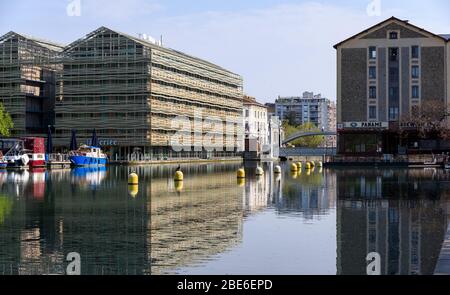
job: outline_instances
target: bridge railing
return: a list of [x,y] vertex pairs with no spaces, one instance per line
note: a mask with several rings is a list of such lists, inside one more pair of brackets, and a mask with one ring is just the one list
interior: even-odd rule
[[289,136],[283,140],[283,144],[287,144],[295,140],[303,137],[318,136],[335,136],[338,134],[334,131],[324,131],[322,132],[301,132],[293,134]]
[[337,149],[334,147],[331,147],[327,148],[281,148],[280,151],[280,156],[283,157],[306,156],[333,156],[337,154]]

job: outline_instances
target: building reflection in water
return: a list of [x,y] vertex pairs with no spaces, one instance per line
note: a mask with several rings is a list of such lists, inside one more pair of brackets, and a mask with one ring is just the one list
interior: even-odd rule
[[[366,274],[366,257],[369,252],[378,252],[382,257],[382,274],[432,274],[447,225],[448,193],[450,189],[450,175],[440,170],[395,170],[391,169],[369,170],[317,170],[291,175],[288,166],[284,166],[282,175],[274,175],[273,164],[264,164],[265,174],[261,177],[254,176],[256,165],[246,167],[247,178],[239,183],[236,179],[236,171],[242,164],[181,165],[186,178],[182,184],[174,182],[173,176],[176,166],[112,167],[104,169],[38,171],[0,171],[0,274],[63,274],[67,265],[65,258],[69,252],[79,252],[82,259],[82,274],[171,274],[205,266],[207,272],[208,262],[217,262],[216,267],[224,267],[230,262],[223,257],[231,257],[239,262],[241,251],[245,247],[247,261],[258,258],[260,264],[272,263],[270,251],[276,251],[277,258],[293,265],[277,265],[281,269],[288,269],[294,273],[308,273],[312,268],[303,261],[323,260],[324,253],[328,253],[326,262],[314,273]],[[284,240],[285,251],[281,253],[268,245],[260,244],[255,250],[247,248],[262,235],[267,239]],[[140,184],[136,196],[130,197],[127,181],[128,174],[135,171],[139,174]],[[273,224],[284,227],[275,233],[267,228]],[[243,265],[236,264],[231,270],[239,273]],[[244,232],[244,223],[250,224],[251,233]],[[301,242],[309,234],[308,244]],[[299,242],[304,252],[298,253]],[[337,246],[334,238],[337,230]],[[296,238],[297,243],[288,243]]]
[[150,233],[148,238],[151,245],[151,274],[157,274],[175,273],[176,268],[207,260],[217,254],[222,253],[235,246],[242,240],[242,217],[243,213],[242,200],[239,195],[242,189],[236,182],[236,171],[240,166],[233,164],[224,165],[206,164],[195,166],[182,166],[185,177],[182,189],[173,180],[173,173],[176,167],[151,167],[151,177],[152,181],[148,183],[149,206],[151,215],[149,222]]
[[[79,252],[82,258],[82,274],[155,274],[176,273],[179,268],[200,264],[235,248],[242,243],[244,218],[271,209],[281,215],[301,211],[307,215],[322,214],[331,208],[332,193],[326,198],[322,191],[328,186],[322,184],[323,178],[328,178],[317,171],[309,176],[315,180],[299,177],[294,184],[288,175],[274,175],[273,164],[264,166],[265,174],[261,178],[254,175],[254,167],[246,167],[248,178],[240,185],[236,180],[236,172],[240,164],[207,164],[181,166],[186,176],[182,185],[173,181],[174,166],[130,167],[111,167],[107,169],[85,169],[42,171],[10,171],[0,174],[1,195],[0,200],[0,274],[64,274],[67,263],[64,259],[69,252]],[[130,198],[127,189],[127,176],[134,170],[140,175],[141,188],[136,198]],[[293,192],[288,189],[295,185]]]
[[377,170],[354,170],[337,172],[338,201],[337,208],[337,237],[338,241],[337,258],[337,266],[338,274],[366,274],[366,255],[371,252],[378,252],[381,256],[381,274],[386,275],[433,274],[447,226],[447,214],[448,186],[449,175],[439,170]]
[[325,215],[329,215],[330,211],[335,209],[336,191],[336,176],[334,172],[330,170],[324,170],[317,168],[310,171],[303,170],[298,173],[290,173],[289,169],[285,169],[285,174],[283,178],[284,184],[278,186],[278,188],[282,188],[274,200],[273,204],[276,208],[279,214],[284,215],[299,215],[306,220],[310,220]]
[[[116,167],[111,167],[109,172],[118,176],[118,178],[104,179],[104,171],[86,171],[74,175],[70,170],[44,171],[6,171],[6,181],[0,177],[1,192],[0,203],[3,197],[12,202],[11,212],[0,226],[0,274],[64,274],[66,265],[65,256],[71,252],[78,252],[81,256],[82,274],[144,274],[147,261],[147,245],[146,241],[148,218],[145,194],[129,199],[127,189],[127,171]],[[96,186],[98,190],[92,190],[92,185]]]

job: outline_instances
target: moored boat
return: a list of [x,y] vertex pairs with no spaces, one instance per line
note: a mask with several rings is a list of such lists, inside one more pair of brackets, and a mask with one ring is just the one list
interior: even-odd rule
[[101,148],[93,146],[89,146],[83,145],[78,150],[70,152],[69,157],[70,162],[75,166],[102,166],[107,164],[107,156],[102,152]]
[[0,169],[4,169],[7,168],[8,163],[7,162],[4,158],[3,153],[0,149]]
[[29,137],[25,138],[16,139],[10,138],[4,138],[0,139],[0,149],[1,153],[0,162],[0,168],[6,167],[11,168],[26,168],[45,167],[45,154],[44,139],[36,137]]
[[32,137],[27,137],[23,139],[24,141],[24,145],[28,155],[29,159],[29,163],[30,168],[43,167],[45,167],[46,163],[45,156],[45,140],[44,138]]
[[26,167],[29,162],[29,157],[25,150],[24,141],[20,139],[11,139],[0,139],[0,148],[2,152],[3,156],[2,161],[3,165],[7,167],[17,168]]

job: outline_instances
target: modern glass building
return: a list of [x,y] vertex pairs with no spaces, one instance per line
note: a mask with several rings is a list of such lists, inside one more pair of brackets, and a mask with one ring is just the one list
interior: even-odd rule
[[0,37],[0,101],[4,104],[5,108],[10,114],[14,123],[14,128],[11,133],[15,136],[22,136],[46,134],[48,125],[54,125],[55,83],[56,72],[61,68],[58,62],[58,57],[63,50],[63,46],[47,41],[27,36],[13,32],[10,32]]
[[101,27],[64,48],[62,61],[63,69],[57,79],[56,122],[55,146],[64,147],[70,142],[71,130],[75,129],[81,142],[89,143],[92,132],[95,128],[101,144],[113,159],[122,159],[129,155],[166,157],[172,154],[172,141],[177,132],[182,131],[183,144],[190,148],[178,154],[194,156],[206,154],[204,140],[205,135],[212,137],[209,145],[216,147],[221,155],[229,155],[234,153],[242,140],[238,138],[242,127],[242,101],[243,95],[242,80],[240,76],[211,63],[162,46],[160,43],[114,31],[105,27]]

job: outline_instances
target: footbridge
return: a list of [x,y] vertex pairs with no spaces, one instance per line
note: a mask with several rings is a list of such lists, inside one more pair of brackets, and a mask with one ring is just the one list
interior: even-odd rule
[[319,131],[315,132],[299,132],[291,135],[285,139],[284,140],[282,143],[285,145],[300,138],[314,136],[335,136],[338,134],[334,131]]

